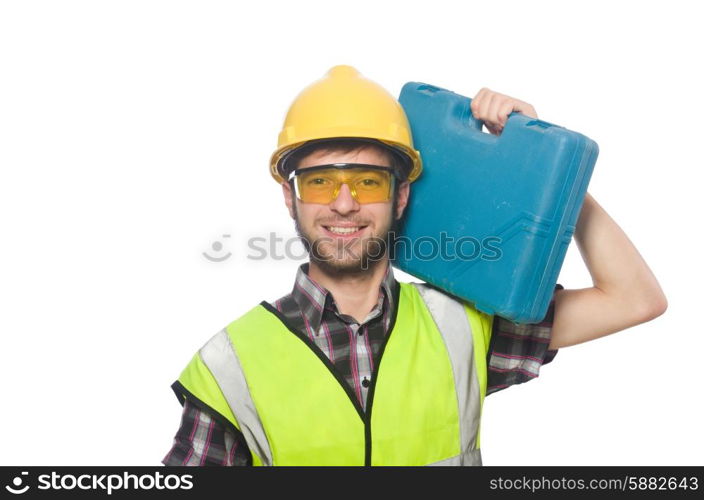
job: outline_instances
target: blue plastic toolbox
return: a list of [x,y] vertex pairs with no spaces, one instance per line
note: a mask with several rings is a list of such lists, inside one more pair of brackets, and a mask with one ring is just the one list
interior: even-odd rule
[[482,124],[471,116],[470,98],[430,85],[410,81],[403,88],[399,99],[410,121],[415,146],[422,155],[423,173],[411,186],[411,196],[391,257],[395,267],[472,303],[481,311],[499,315],[516,323],[536,323],[544,318],[568,247],[570,243],[598,153],[598,145],[585,136],[556,125],[515,113],[510,116],[501,135],[497,137],[481,131]]

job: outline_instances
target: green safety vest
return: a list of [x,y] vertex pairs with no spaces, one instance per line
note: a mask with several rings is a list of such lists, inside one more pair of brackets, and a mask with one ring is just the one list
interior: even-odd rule
[[397,307],[371,378],[365,412],[350,387],[328,359],[307,336],[288,325],[285,317],[269,304],[262,302],[210,339],[196,354],[172,387],[183,404],[184,397],[211,411],[220,420],[242,432],[251,452],[254,465],[481,465],[479,430],[482,405],[486,391],[486,361],[493,317],[426,284],[400,283],[395,300]]

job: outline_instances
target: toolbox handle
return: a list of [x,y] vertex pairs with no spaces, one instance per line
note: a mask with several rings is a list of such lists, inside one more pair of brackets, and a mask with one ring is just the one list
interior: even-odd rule
[[[450,95],[451,99],[442,99],[442,104],[434,109],[433,114],[438,120],[439,123],[447,123],[442,117],[448,114],[461,123],[466,124],[468,128],[472,133],[477,134],[478,139],[488,144],[492,144],[499,140],[500,138],[482,130],[484,123],[473,116],[470,107],[472,99],[433,85],[417,82],[408,82],[404,86],[401,92],[400,100],[403,100],[403,96],[407,92],[415,99],[418,94],[424,95],[423,99],[432,99],[437,95]],[[512,116],[520,113],[513,112],[509,115],[505,129],[507,128]]]
[[[471,111],[471,98],[467,98],[466,109],[465,114],[467,114],[465,121],[470,129],[476,130],[484,134],[493,135],[483,131],[482,128],[484,122],[479,120],[474,117]],[[511,112],[508,117],[504,128],[508,127],[508,123],[514,115],[521,114],[517,112]],[[536,119],[535,122],[540,121]]]

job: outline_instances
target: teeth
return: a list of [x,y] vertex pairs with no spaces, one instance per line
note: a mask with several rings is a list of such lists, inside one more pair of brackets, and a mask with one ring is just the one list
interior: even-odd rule
[[327,227],[329,231],[337,233],[344,234],[352,233],[357,231],[361,228],[359,227],[331,227]]

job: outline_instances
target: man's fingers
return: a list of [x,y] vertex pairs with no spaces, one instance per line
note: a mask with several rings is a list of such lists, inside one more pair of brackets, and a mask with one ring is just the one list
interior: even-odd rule
[[490,123],[486,122],[484,122],[487,129],[490,134],[495,135],[500,135],[503,129],[503,127],[491,125]]
[[492,102],[495,96],[496,95],[492,93],[488,92],[482,95],[480,99],[478,116],[475,117],[481,121],[485,121],[489,120],[490,111]]
[[472,100],[470,107],[471,111],[473,115],[476,119],[481,120],[480,116],[481,112],[481,108],[484,104],[487,94],[489,93],[489,89],[485,88],[481,88],[476,95]]
[[508,118],[508,117],[512,112],[516,110],[513,103],[510,99],[506,99],[501,103],[497,112],[499,122],[504,127]]
[[470,108],[475,119],[482,121],[491,133],[497,135],[502,131],[507,121],[509,115],[513,112],[519,112],[525,115],[533,118],[537,118],[537,114],[533,106],[525,102],[497,92],[492,91],[484,86],[476,95],[472,100]]
[[498,93],[492,93],[490,101],[485,113],[483,120],[487,126],[488,129],[497,135],[501,132],[505,124],[507,115],[509,114],[504,111],[508,102],[506,96]]
[[523,101],[518,100],[514,100],[515,102],[513,111],[519,112],[529,117],[533,118],[537,118],[537,113],[533,106]]
[[471,104],[472,113],[476,119],[482,121],[490,132],[495,133],[500,132],[505,123],[505,119],[510,110],[506,114],[505,109],[507,105],[510,105],[508,97],[496,92],[494,92],[487,88],[482,88],[476,95]]

